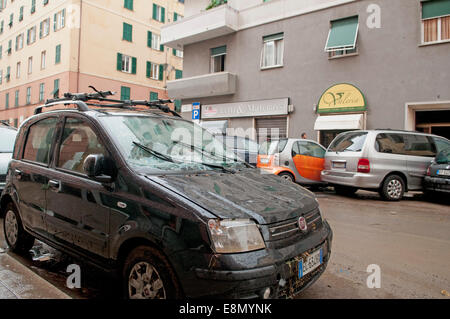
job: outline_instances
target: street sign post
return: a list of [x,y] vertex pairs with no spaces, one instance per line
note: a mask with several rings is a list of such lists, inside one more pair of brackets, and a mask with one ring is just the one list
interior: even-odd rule
[[200,103],[193,103],[192,106],[193,106],[192,109],[192,120],[200,120]]

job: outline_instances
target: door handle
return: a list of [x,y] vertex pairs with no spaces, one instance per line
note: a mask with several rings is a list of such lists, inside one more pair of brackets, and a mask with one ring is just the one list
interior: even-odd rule
[[60,182],[55,180],[49,180],[48,184],[50,188],[53,188],[59,190],[60,186]]
[[21,170],[17,169],[15,169],[14,172],[14,176],[17,177],[18,181],[19,180],[22,178],[23,174],[23,172]]

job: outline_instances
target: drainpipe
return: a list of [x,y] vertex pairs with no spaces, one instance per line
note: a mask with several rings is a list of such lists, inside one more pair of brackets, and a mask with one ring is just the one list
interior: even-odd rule
[[80,70],[80,66],[81,52],[81,39],[82,21],[82,10],[83,0],[80,0],[80,23],[78,43],[78,47],[77,72],[76,93],[77,92],[79,92]]

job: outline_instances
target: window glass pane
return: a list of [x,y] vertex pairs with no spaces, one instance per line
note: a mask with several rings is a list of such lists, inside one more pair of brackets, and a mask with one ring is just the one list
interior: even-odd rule
[[383,153],[400,154],[405,155],[405,141],[403,135],[386,133],[382,133],[377,136],[375,146],[377,151]]
[[435,146],[427,136],[421,135],[405,134],[403,138],[405,142],[405,155],[418,156],[435,157],[436,153]]
[[360,152],[364,145],[367,136],[367,132],[351,132],[337,137],[330,146],[329,150],[332,152]]
[[271,41],[269,42],[265,42],[264,45],[264,49],[263,66],[271,66],[275,64],[275,42]]
[[435,145],[436,143],[437,152],[440,152],[447,149],[448,148],[450,148],[450,141],[446,140],[446,139],[434,137]]
[[49,164],[51,144],[52,144],[54,132],[56,127],[57,122],[57,118],[49,118],[32,125],[29,130],[27,141],[25,146],[23,158],[27,160],[33,161],[45,164]]
[[58,163],[57,167],[63,168],[81,173],[84,173],[83,166],[84,161],[88,155],[95,154],[101,154],[106,156],[106,151],[104,147],[100,142],[98,138],[94,132],[87,124],[80,120],[76,119],[68,118],[65,124],[62,141],[60,149]]

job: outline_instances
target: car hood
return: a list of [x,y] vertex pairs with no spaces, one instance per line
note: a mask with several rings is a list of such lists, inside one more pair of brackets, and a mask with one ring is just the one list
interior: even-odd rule
[[247,169],[234,174],[226,173],[221,174],[217,173],[192,175],[182,175],[146,176],[151,180],[188,199],[220,218],[247,218],[256,220],[260,224],[268,224],[282,221],[300,216],[317,208],[318,204],[313,193],[298,185],[274,175],[261,173],[260,169]]
[[10,161],[12,157],[12,153],[0,153],[0,175],[5,175],[7,172],[8,166]]

